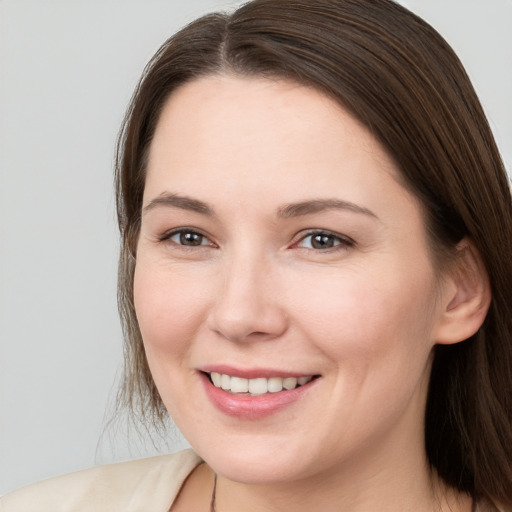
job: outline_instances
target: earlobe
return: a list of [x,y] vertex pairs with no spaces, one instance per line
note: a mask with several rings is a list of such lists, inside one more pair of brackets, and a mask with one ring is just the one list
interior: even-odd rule
[[435,342],[439,344],[452,344],[464,341],[476,333],[483,323],[488,311],[491,299],[491,291],[488,274],[482,259],[479,253],[470,240],[464,239],[457,245],[457,255],[445,279],[445,285],[443,289],[442,308],[443,308],[436,333]]

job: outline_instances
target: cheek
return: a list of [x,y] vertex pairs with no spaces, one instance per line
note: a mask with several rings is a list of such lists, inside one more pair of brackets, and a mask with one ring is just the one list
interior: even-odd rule
[[367,364],[377,364],[383,360],[401,358],[400,362],[414,354],[428,354],[433,344],[432,335],[435,322],[435,280],[429,264],[420,262],[413,266],[399,264],[349,269],[333,273],[324,277],[316,275],[310,280],[308,276],[304,276],[301,287],[309,292],[302,293],[296,303],[295,316],[311,339],[315,339],[318,345],[336,364],[343,362]]
[[137,318],[149,361],[155,356],[164,355],[176,358],[183,357],[188,347],[187,340],[193,338],[200,325],[201,312],[205,309],[205,302],[207,291],[200,278],[192,279],[190,275],[186,275],[178,269],[171,269],[167,268],[159,262],[148,261],[143,255],[137,262],[134,279],[134,300]]
[[335,403],[332,421],[337,423],[341,420],[354,438],[358,438],[362,422],[371,420],[373,430],[383,431],[396,421],[412,402],[419,415],[424,406],[425,386],[430,370],[430,357],[432,346],[432,333],[436,315],[430,314],[428,304],[433,304],[436,295],[431,272],[427,269],[413,268],[405,270],[398,265],[394,268],[388,265],[386,272],[354,271],[337,279],[334,275],[322,285],[322,280],[316,279],[314,289],[318,292],[304,295],[296,312],[302,329],[329,361],[331,371],[325,372],[331,385],[332,399]]

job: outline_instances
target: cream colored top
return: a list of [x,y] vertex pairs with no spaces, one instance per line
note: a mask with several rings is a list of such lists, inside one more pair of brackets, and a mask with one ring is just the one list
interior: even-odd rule
[[191,450],[186,450],[175,454],[154,457],[127,462],[100,466],[50,479],[24,487],[6,495],[0,499],[0,512],[168,512],[186,478],[201,461],[200,457]]
[[[120,463],[101,466],[53,478],[21,488],[0,498],[0,512],[168,512],[179,492],[182,485],[194,468],[203,461],[191,450],[185,450],[175,454],[160,456]],[[497,509],[480,504],[474,512],[486,512]]]

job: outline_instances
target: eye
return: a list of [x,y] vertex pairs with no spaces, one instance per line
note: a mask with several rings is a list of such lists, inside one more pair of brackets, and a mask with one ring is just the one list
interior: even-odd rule
[[316,250],[325,250],[334,249],[337,247],[344,248],[353,246],[354,242],[349,238],[327,231],[315,231],[304,236],[296,245],[297,247]]
[[189,247],[210,246],[214,246],[214,244],[204,235],[196,231],[188,229],[181,229],[179,230],[175,230],[171,232],[166,234],[160,238],[160,241],[170,241],[179,246]]

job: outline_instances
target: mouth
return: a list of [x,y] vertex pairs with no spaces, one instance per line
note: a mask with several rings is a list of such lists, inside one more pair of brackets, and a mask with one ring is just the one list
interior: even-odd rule
[[275,393],[279,393],[283,391],[290,391],[300,387],[304,386],[313,380],[319,377],[319,375],[315,375],[292,377],[268,377],[244,378],[216,372],[204,372],[210,381],[215,387],[233,395],[256,396]]
[[223,365],[208,368],[202,368],[199,372],[206,394],[212,403],[221,413],[238,419],[254,421],[263,419],[273,415],[310,395],[322,375],[308,374],[296,374],[268,369],[236,369],[232,367]]

